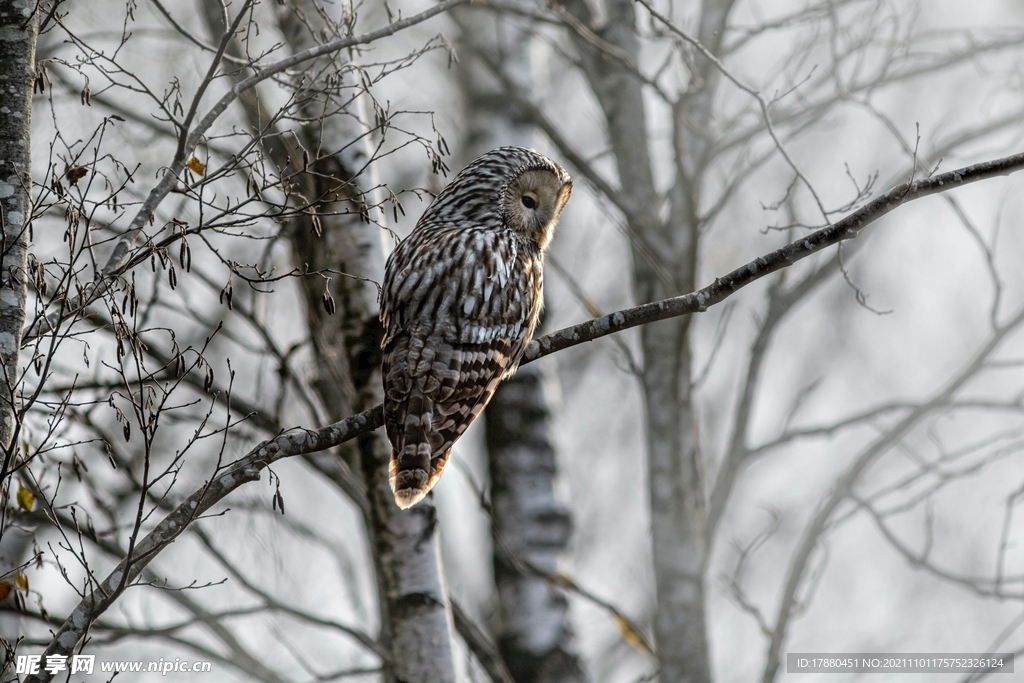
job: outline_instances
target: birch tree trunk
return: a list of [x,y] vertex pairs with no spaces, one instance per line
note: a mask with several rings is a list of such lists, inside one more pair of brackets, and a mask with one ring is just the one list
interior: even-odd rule
[[[493,565],[498,597],[497,644],[508,669],[518,683],[577,683],[585,680],[575,646],[565,596],[542,577],[524,575],[508,557],[509,553],[549,572],[556,573],[559,558],[566,552],[572,529],[570,512],[554,495],[554,479],[557,472],[550,385],[555,381],[551,359],[520,368],[512,378],[500,384],[485,413],[486,447],[491,483],[493,546]],[[534,146],[535,129],[508,99],[483,65],[473,59],[471,50],[464,50],[458,73],[465,103],[466,136],[463,146],[464,163],[502,145]],[[462,9],[453,14],[466,36],[472,36],[473,43],[501,56],[505,66],[520,84],[534,83],[530,58],[530,40],[522,22],[506,19],[499,23],[493,14]]]
[[18,382],[18,359],[25,316],[29,222],[32,210],[31,187],[31,118],[39,8],[28,0],[0,0],[0,83],[3,89],[3,105],[0,109],[0,225],[3,231],[2,266],[0,273],[0,363],[3,367],[4,381],[0,383],[0,440],[5,450],[3,468],[0,472],[0,481],[6,482],[17,451],[13,440],[19,430],[16,421],[16,386]]
[[524,575],[506,556],[507,551],[551,573],[558,571],[558,560],[565,554],[572,529],[570,513],[554,496],[553,481],[557,471],[548,383],[553,381],[540,363],[538,368],[524,368],[494,396],[486,414],[486,441],[491,474],[495,543],[505,547],[494,549],[494,567],[500,610],[499,649],[517,683],[575,683],[585,681],[568,616],[568,605],[565,596],[544,578]]
[[[288,136],[276,136],[267,147],[279,171],[293,170],[306,157],[312,161],[300,180],[304,199],[317,205],[317,214],[294,219],[287,228],[297,267],[311,272],[340,271],[344,276],[303,276],[301,283],[314,355],[312,384],[330,420],[334,422],[382,403],[380,328],[376,283],[383,277],[384,261],[383,227],[363,220],[366,200],[352,174],[368,162],[373,150],[368,145],[352,144],[364,132],[355,121],[363,117],[324,114],[337,108],[337,85],[330,83],[348,55],[333,55],[309,62],[298,87],[306,125],[295,131],[296,147],[283,142]],[[412,510],[402,511],[395,505],[386,472],[391,448],[381,428],[358,438],[350,465],[366,487],[365,516],[377,577],[382,629],[380,640],[392,657],[384,663],[385,680],[406,683],[455,683],[451,644],[452,629],[435,528],[436,512],[430,496]],[[315,0],[293,0],[278,9],[278,24],[293,53],[317,46],[316,34],[332,35],[326,18],[338,13],[337,8],[319,5]],[[267,118],[259,116],[257,99],[246,103],[251,126],[266,125]],[[337,467],[321,456],[313,464],[330,477]],[[324,292],[329,291],[338,312],[325,310]],[[349,87],[338,99],[347,100],[354,91]]]
[[[19,425],[17,417],[17,390],[19,382],[19,354],[25,317],[29,224],[32,212],[31,151],[31,125],[35,70],[35,57],[40,8],[29,0],[0,0],[0,89],[3,93],[0,109],[0,227],[3,237],[0,276],[0,363],[3,369],[3,380],[0,384],[0,444],[3,448],[3,464],[0,468],[0,484],[5,502],[12,492],[11,472],[19,452]],[[7,574],[21,563],[32,538],[31,532],[9,527],[10,517],[5,514],[0,536],[0,574],[4,576],[6,601],[15,600],[14,577]],[[9,643],[16,642],[20,625],[17,618],[5,615],[0,624],[0,635]],[[6,680],[9,649],[0,650],[0,672]]]

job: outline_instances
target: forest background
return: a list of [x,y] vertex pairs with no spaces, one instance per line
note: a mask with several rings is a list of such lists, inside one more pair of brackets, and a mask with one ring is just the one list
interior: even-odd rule
[[[306,681],[699,682],[786,679],[786,652],[1024,652],[1024,552],[1018,507],[1024,497],[1024,280],[1021,182],[1024,158],[1024,6],[1019,1],[489,0],[272,1],[0,0],[0,217],[4,234],[0,300],[0,435],[4,505],[0,528],[0,633],[7,643],[4,679],[51,680],[53,672],[18,676],[16,654],[94,654],[101,660],[211,660],[217,680]],[[576,185],[547,262],[545,341],[462,441],[432,499],[404,514],[392,503],[386,481],[387,443],[380,431],[377,290],[386,256],[452,174],[483,151],[508,143],[535,147],[568,168]],[[117,680],[158,680],[156,674],[121,674]]]

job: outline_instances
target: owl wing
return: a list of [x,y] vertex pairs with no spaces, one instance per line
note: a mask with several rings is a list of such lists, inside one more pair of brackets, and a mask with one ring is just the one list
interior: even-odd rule
[[514,372],[536,323],[540,297],[535,295],[539,273],[525,257],[515,239],[488,231],[460,231],[437,233],[416,231],[391,254],[382,291],[382,318],[385,328],[383,362],[385,398],[385,429],[393,448],[388,476],[399,507],[406,508],[421,500],[437,481],[449,457],[452,446],[487,405],[501,379]]

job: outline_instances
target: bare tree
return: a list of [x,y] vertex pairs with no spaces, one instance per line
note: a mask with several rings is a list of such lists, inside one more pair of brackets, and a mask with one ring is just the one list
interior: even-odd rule
[[[534,25],[522,31],[550,36],[551,26],[562,26],[567,42],[558,41],[564,63],[576,71],[602,116],[597,149],[559,119],[568,111],[549,98],[547,106],[530,97],[530,89],[501,56],[479,43],[476,48],[513,103],[540,127],[621,221],[630,246],[634,301],[643,303],[694,290],[703,271],[706,236],[762,170],[776,164],[792,179],[781,200],[761,205],[802,217],[772,228],[792,238],[815,226],[833,226],[834,216],[860,206],[871,194],[875,179],[853,182],[852,197],[832,209],[793,151],[800,138],[833,113],[850,106],[859,107],[893,130],[895,124],[872,103],[872,94],[888,86],[926,77],[1020,45],[1019,32],[973,43],[973,36],[923,64],[915,52],[914,32],[876,3],[821,3],[745,26],[733,18],[738,5],[728,0],[708,0],[683,22],[677,4],[611,0],[603,3],[566,2],[528,10],[510,3],[496,6],[511,28],[528,16]],[[650,528],[657,598],[652,620],[658,651],[658,674],[665,681],[710,681],[707,608],[709,568],[723,517],[744,469],[758,456],[798,437],[759,447],[750,445],[751,421],[766,392],[762,382],[771,347],[792,310],[842,275],[864,307],[867,297],[852,283],[842,252],[794,275],[784,273],[772,284],[734,396],[721,402],[730,406],[731,419],[711,422],[712,435],[702,435],[699,387],[716,356],[717,347],[704,368],[694,367],[695,334],[690,317],[642,327],[639,336],[643,362],[636,372],[644,400]],[[770,644],[763,679],[773,680],[792,614],[805,608],[794,595],[810,581],[807,561],[824,537],[833,509],[853,490],[869,460],[840,479],[795,551],[775,625],[762,618],[735,581],[727,582],[735,599],[755,616]],[[1016,125],[1013,114],[958,131],[927,154],[897,134],[898,149],[913,166],[898,177],[923,178],[934,172],[936,162],[984,136],[1000,134]],[[736,74],[728,63],[757,42],[789,40],[777,74],[766,74],[764,87]],[[925,401],[901,429],[907,430],[936,414],[944,404]],[[992,314],[992,333],[999,338],[1015,329],[1016,317]],[[810,434],[829,434],[871,419],[871,413]],[[895,27],[874,54],[873,40],[886,19]],[[724,317],[714,343],[719,346],[729,321]],[[743,553],[733,576],[741,575],[749,556]],[[897,430],[885,443],[890,446],[907,435]],[[993,246],[978,236],[990,262]],[[660,127],[657,139],[649,126],[653,121]],[[999,287],[991,310],[999,310]],[[558,87],[568,89],[570,80],[564,77]]]
[[[281,174],[304,158],[316,159],[297,175],[311,211],[295,217],[285,230],[294,250],[296,271],[316,273],[301,279],[317,375],[310,380],[328,418],[335,421],[381,402],[380,341],[376,285],[384,264],[384,214],[379,211],[372,222],[367,219],[375,189],[368,194],[359,188],[360,176],[371,176],[376,136],[386,136],[386,130],[374,131],[360,78],[367,78],[353,54],[333,55],[311,63],[295,85],[299,118],[309,123],[291,131],[292,148],[271,143],[268,155]],[[390,446],[380,431],[358,442],[358,452],[349,457],[350,470],[358,472],[359,499],[366,499],[367,530],[373,544],[385,631],[381,636],[391,654],[384,667],[395,680],[454,680],[447,615],[432,522],[434,514],[431,501],[405,516],[394,506],[386,475]],[[352,14],[346,27],[341,16],[332,17],[324,6],[314,2],[298,2],[278,8],[279,29],[294,53],[319,47],[318,36],[352,35]],[[333,481],[346,476],[330,459],[318,458],[313,464]],[[258,101],[249,101],[247,115],[253,131],[271,118],[259,110]],[[266,139],[282,140],[284,131],[272,128]],[[217,18],[212,5],[205,5],[211,25]],[[346,481],[342,491],[354,485]]]
[[[250,2],[223,16],[207,16],[208,24],[215,26],[213,47],[209,47],[157,2],[157,12],[187,40],[208,52],[212,61],[187,110],[180,104],[181,90],[177,81],[161,96],[115,57],[104,55],[74,65],[72,73],[86,77],[81,104],[92,103],[89,76],[107,79],[96,100],[116,113],[104,121],[104,127],[129,119],[174,147],[174,164],[142,204],[133,226],[121,236],[106,219],[95,226],[114,235],[95,244],[91,234],[96,213],[112,207],[116,215],[134,200],[117,200],[124,187],[110,187],[117,171],[132,181],[132,171],[102,148],[102,129],[86,143],[66,141],[58,131],[55,143],[69,147],[63,177],[55,176],[37,206],[36,224],[62,206],[75,213],[72,231],[86,218],[85,232],[74,231],[64,239],[72,250],[64,263],[55,258],[37,280],[37,319],[30,327],[29,339],[67,341],[69,334],[60,324],[69,316],[87,315],[101,335],[107,329],[116,333],[117,363],[100,362],[114,374],[83,385],[49,382],[46,396],[75,391],[74,420],[86,433],[77,448],[101,443],[111,459],[127,468],[132,486],[117,494],[129,507],[134,496],[138,512],[126,545],[103,543],[93,530],[92,510],[84,532],[79,521],[53,509],[56,492],[43,482],[35,491],[54,524],[71,524],[80,547],[87,538],[115,556],[127,555],[115,580],[99,585],[93,580],[84,546],[77,557],[86,572],[82,604],[48,648],[47,654],[70,654],[100,615],[136,580],[155,581],[142,571],[149,562],[151,545],[135,545],[149,516],[175,499],[168,486],[178,477],[184,453],[212,437],[222,439],[214,464],[216,473],[229,429],[249,433],[250,425],[273,434],[281,431],[281,419],[293,413],[284,402],[289,395],[298,397],[314,421],[324,413],[310,400],[310,384],[295,373],[293,357],[297,347],[283,349],[259,307],[257,294],[282,278],[273,272],[276,246],[281,239],[291,241],[302,263],[285,273],[305,286],[316,306],[310,310],[315,351],[336,362],[320,366],[342,374],[310,382],[315,391],[333,382],[342,389],[338,402],[329,391],[324,399],[327,414],[347,415],[367,400],[370,406],[379,400],[379,379],[363,368],[373,368],[376,355],[376,289],[368,279],[358,279],[361,267],[376,273],[383,264],[380,223],[366,223],[369,214],[381,214],[373,203],[375,190],[360,191],[357,176],[371,177],[367,170],[381,150],[373,148],[372,134],[388,124],[387,120],[360,127],[367,117],[352,106],[368,88],[350,58],[329,59],[330,54],[395,33],[448,9],[443,5],[369,35],[355,36],[352,11],[335,23],[314,4],[280,10],[281,34],[289,39],[293,55],[268,67],[251,57],[259,21]],[[397,517],[388,497],[366,495],[360,477],[330,461],[311,462],[367,510],[368,526],[389,550],[373,554],[381,560],[381,588],[390,608],[384,646],[352,629],[343,629],[384,660],[385,670],[405,680],[451,678],[451,660],[437,644],[437,638],[447,638],[448,628],[435,551],[429,542],[424,549],[423,532],[433,527],[428,505],[420,514]],[[229,310],[238,311],[237,321],[255,330],[266,346],[254,347],[257,362],[261,356],[279,364],[278,397],[266,408],[232,394],[234,371],[225,384],[218,384],[211,357],[217,334],[235,341],[245,355],[247,344],[232,329],[210,319],[202,299],[204,289]],[[180,404],[170,396],[189,387],[212,396],[208,410],[195,416],[199,421],[193,437],[169,461],[158,452],[168,445],[156,431],[164,413],[191,412],[195,398]],[[220,617],[173,595],[173,601],[193,611],[234,652],[229,661],[251,675],[268,680],[282,680],[242,646]],[[245,132],[226,134],[242,144],[238,152],[219,135],[206,136],[220,114],[240,93],[249,119]],[[285,105],[268,111],[252,88],[290,67],[311,60],[312,75],[277,80],[286,96]],[[91,392],[107,393],[127,443],[135,426],[143,430],[143,452],[120,452],[104,420],[97,419],[95,405],[108,402]],[[206,535],[198,538],[249,592],[262,597],[271,613],[285,608],[234,568]],[[365,465],[374,485],[388,486],[378,458],[387,456],[387,444],[382,439],[363,441],[364,456],[378,459]],[[154,122],[132,114],[133,106],[118,98],[120,88],[150,97],[162,113]],[[336,304],[325,284],[345,278],[345,286],[337,289],[345,319],[344,336],[335,340],[324,336]],[[142,234],[161,202],[173,189],[186,200],[153,234]],[[94,283],[74,289],[71,284],[109,240],[115,247],[105,266],[96,269]],[[234,236],[256,238],[255,260],[245,265],[236,246],[228,259],[223,251]],[[159,259],[171,288],[161,287],[159,280],[139,281],[134,266]],[[207,89],[215,90],[226,76],[233,83],[209,113],[199,120],[200,102]],[[441,620],[420,608],[405,609],[404,604],[426,595],[431,575]],[[234,181],[248,198],[233,202],[231,195],[203,195],[210,183]],[[88,50],[88,38],[77,35],[55,6],[49,13],[76,48]],[[213,335],[198,349],[182,348],[176,340],[196,333]],[[161,547],[175,539],[183,528],[203,512],[195,507],[173,532],[160,538]],[[179,286],[178,272],[199,290],[180,299],[170,292]],[[161,308],[193,318],[194,326],[179,322],[170,330]],[[47,273],[65,279],[50,300],[44,299]],[[255,230],[259,218],[284,226],[280,232]],[[91,182],[99,177],[110,192],[98,202]],[[205,426],[215,414],[224,416],[225,427],[207,432]],[[125,45],[131,37],[126,25],[135,19],[129,5],[120,44]],[[327,46],[313,39],[323,28],[334,35]],[[432,618],[440,629],[433,636],[418,623]],[[194,254],[188,237],[196,237],[209,251]],[[292,609],[289,613],[300,621],[315,622],[313,615]],[[168,245],[180,246],[177,270],[170,259]],[[100,510],[115,511],[115,503],[99,500]],[[102,491],[86,476],[86,491]],[[99,302],[107,302],[106,312],[93,312]],[[373,518],[375,509],[394,519]],[[310,121],[328,122],[316,128],[303,124]],[[302,129],[289,130],[291,121],[300,122]],[[232,489],[231,475],[219,482]],[[278,493],[274,503],[283,509],[284,501]],[[416,554],[428,564],[415,567]],[[43,438],[43,452],[54,447]],[[72,456],[81,480],[77,454]],[[57,55],[49,63],[65,64]],[[82,153],[94,155],[88,162],[81,158]],[[215,274],[219,264],[227,277]],[[113,173],[99,165],[110,162]],[[373,500],[389,505],[374,508]],[[351,361],[356,378],[345,365]],[[401,656],[391,657],[390,647]]]

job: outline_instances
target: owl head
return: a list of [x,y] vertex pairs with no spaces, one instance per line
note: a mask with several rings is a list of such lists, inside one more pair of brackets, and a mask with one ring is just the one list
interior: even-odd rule
[[458,223],[467,227],[504,227],[512,230],[527,242],[544,250],[550,242],[560,214],[572,192],[572,180],[568,173],[555,162],[534,150],[518,147],[503,147],[488,152],[466,166],[438,196],[420,222],[435,221],[447,223]]

